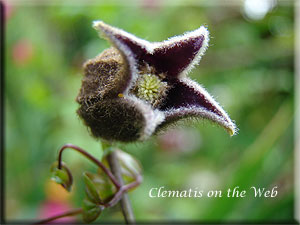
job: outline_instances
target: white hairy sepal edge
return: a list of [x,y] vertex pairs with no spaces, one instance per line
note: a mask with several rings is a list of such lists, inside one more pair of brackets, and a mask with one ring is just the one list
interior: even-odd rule
[[113,27],[110,26],[101,21],[94,21],[93,24],[94,29],[95,29],[101,34],[109,40],[111,44],[117,48],[123,56],[124,59],[128,62],[130,76],[129,84],[124,91],[124,94],[129,94],[129,90],[130,90],[137,79],[139,75],[136,63],[136,60],[131,50],[125,45],[118,40],[114,35],[117,34],[124,33],[130,36],[135,37],[135,36],[128,33],[120,29]]
[[[176,113],[178,116],[178,113],[183,115],[185,113],[183,112],[190,113],[197,113],[194,115],[198,115],[204,118],[210,119],[216,122],[228,130],[231,136],[235,135],[237,132],[237,128],[236,126],[225,111],[204,88],[196,82],[188,78],[183,78],[179,80],[186,85],[191,88],[197,93],[204,95],[204,96],[208,101],[211,104],[219,111],[221,112],[222,116],[219,115],[208,110],[203,107],[194,106],[188,107],[183,107],[176,109],[171,109],[165,112],[166,119],[170,116],[174,116]],[[182,111],[182,113],[179,112]]]
[[128,95],[123,97],[129,99],[144,117],[145,125],[141,131],[140,134],[139,140],[143,141],[144,140],[148,139],[154,132],[158,126],[159,125],[165,120],[165,116],[164,113],[156,109],[153,109],[151,105],[133,95]]
[[[207,49],[209,45],[209,32],[206,27],[202,26],[194,31],[187,32],[182,35],[172,37],[167,40],[160,42],[154,42],[152,43],[145,40],[137,37],[125,31],[118,28],[113,27],[106,24],[102,21],[94,21],[93,26],[97,31],[103,33],[115,47],[119,49],[123,55],[127,58],[132,75],[132,80],[131,84],[135,82],[138,76],[136,61],[133,54],[129,48],[114,37],[117,34],[126,37],[132,41],[137,45],[144,49],[151,54],[157,49],[163,49],[167,46],[171,46],[174,45],[178,42],[182,42],[191,38],[203,36],[203,40],[201,48],[198,51],[196,55],[186,68],[179,74],[179,77],[184,77],[193,67],[199,63],[202,57]],[[131,87],[131,86],[126,89],[127,94]]]

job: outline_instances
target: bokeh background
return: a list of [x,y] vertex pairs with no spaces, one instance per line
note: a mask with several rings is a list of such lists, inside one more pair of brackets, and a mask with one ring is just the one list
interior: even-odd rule
[[[75,173],[75,185],[70,195],[50,181],[50,166],[56,159],[58,150],[64,143],[72,143],[101,158],[102,152],[100,143],[92,138],[75,112],[78,107],[75,98],[79,90],[82,76],[81,67],[84,61],[95,56],[110,45],[106,41],[99,38],[97,32],[91,27],[92,21],[100,19],[150,41],[160,41],[206,24],[211,34],[210,48],[190,76],[204,86],[216,98],[238,125],[240,134],[231,138],[224,130],[205,121],[188,122],[146,142],[119,146],[140,160],[144,170],[144,180],[141,186],[129,194],[137,220],[146,221],[292,221],[294,199],[293,188],[294,146],[293,142],[294,102],[294,6],[286,1],[244,0],[221,5],[218,1],[167,1],[144,0],[139,2],[119,3],[72,2],[56,3],[44,1],[5,2],[5,142],[5,209],[7,221],[22,221],[46,217],[56,212],[80,207],[84,194],[82,171],[96,171],[96,167],[75,152],[66,152],[63,159]],[[224,190],[237,186],[249,192],[246,198],[149,198],[148,193],[151,188],[161,186],[173,190],[185,190],[196,187],[206,190]],[[267,188],[278,186],[278,196],[274,198],[253,198],[248,189],[252,186]],[[122,215],[116,207],[103,212],[97,221],[122,221]]]

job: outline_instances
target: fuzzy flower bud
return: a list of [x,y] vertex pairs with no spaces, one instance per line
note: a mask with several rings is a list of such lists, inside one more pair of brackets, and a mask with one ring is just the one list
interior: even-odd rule
[[84,76],[79,94],[76,99],[80,106],[77,112],[91,131],[94,136],[110,141],[130,142],[134,141],[145,140],[168,125],[186,117],[198,117],[208,119],[222,126],[232,135],[236,133],[236,127],[227,114],[204,88],[187,77],[188,72],[198,63],[208,46],[209,36],[207,29],[203,26],[198,29],[179,36],[174,37],[162,42],[151,43],[145,40],[140,39],[122,30],[110,26],[100,21],[95,21],[93,27],[112,43],[113,47],[104,51],[93,59],[87,61],[84,65]]

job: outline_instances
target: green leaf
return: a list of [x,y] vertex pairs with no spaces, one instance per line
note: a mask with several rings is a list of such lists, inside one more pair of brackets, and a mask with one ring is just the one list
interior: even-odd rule
[[115,186],[113,184],[105,173],[101,172],[103,173],[98,174],[94,174],[94,182],[97,188],[99,194],[102,200],[103,199],[105,201],[109,199],[115,194],[116,190]]
[[95,188],[98,195],[100,199],[102,199],[105,203],[105,201],[113,196],[116,191],[116,189],[115,187],[104,172],[100,170],[99,169],[99,173],[95,174],[90,173],[86,173],[86,175],[90,181],[91,182],[93,183],[93,187]]
[[65,165],[63,163],[62,169],[58,169],[58,162],[55,162],[51,167],[51,173],[52,171],[51,179],[55,181],[57,183],[62,185],[67,191],[71,191],[72,181],[73,180],[71,176],[68,172]]
[[83,221],[87,223],[90,223],[97,219],[102,211],[101,206],[97,205],[89,200],[88,199],[84,199],[82,205],[83,211],[82,215],[83,217]]
[[86,211],[91,209],[97,206],[97,204],[93,202],[86,198],[83,200],[82,206],[84,211],[85,209]]
[[85,188],[86,194],[89,200],[95,203],[100,203],[102,202],[98,192],[95,184],[93,180],[93,174],[89,173],[90,172],[87,172],[83,173],[85,185],[87,186]]
[[131,182],[135,180],[136,178],[136,176],[141,175],[142,171],[142,168],[139,162],[134,157],[129,154],[125,152],[120,150],[116,150],[117,156],[120,163],[121,169],[121,170],[124,180],[128,181],[126,182]]
[[52,175],[51,179],[55,181],[56,183],[61,184],[67,183],[69,179],[68,176],[67,172],[63,170],[55,169],[55,170]]

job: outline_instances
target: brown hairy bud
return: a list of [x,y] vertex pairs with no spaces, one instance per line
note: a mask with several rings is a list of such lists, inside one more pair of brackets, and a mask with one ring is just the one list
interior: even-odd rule
[[87,104],[94,99],[113,98],[118,96],[118,94],[123,92],[126,87],[126,83],[125,81],[129,79],[128,67],[124,61],[123,58],[117,49],[113,48],[109,48],[94,58],[87,61],[83,66],[84,70],[84,77],[82,81],[82,85],[79,94],[76,99],[79,104]]
[[120,98],[108,100],[101,99],[90,107],[83,105],[79,108],[77,112],[81,118],[85,121],[85,123],[91,130],[92,134],[96,137],[101,137],[107,140],[112,141],[117,140],[125,142],[134,141],[140,138],[142,129],[145,125],[145,119],[141,112],[138,110],[132,101],[124,101]]

